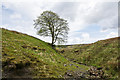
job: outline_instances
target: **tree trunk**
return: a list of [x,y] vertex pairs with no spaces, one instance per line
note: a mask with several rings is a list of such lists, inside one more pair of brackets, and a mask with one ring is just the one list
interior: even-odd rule
[[54,34],[54,26],[52,24],[52,48],[55,49],[54,44],[54,42],[55,38],[54,40],[55,35]]
[[52,35],[52,48],[55,49],[54,42],[54,35]]

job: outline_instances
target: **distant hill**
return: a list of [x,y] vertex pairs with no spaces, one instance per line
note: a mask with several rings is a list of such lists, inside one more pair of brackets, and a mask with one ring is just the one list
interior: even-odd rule
[[68,70],[71,71],[78,70],[78,67],[82,69],[84,72],[88,70],[89,68],[88,66],[80,65],[72,62],[66,59],[62,56],[60,54],[56,53],[56,51],[52,49],[52,47],[47,43],[34,37],[24,34],[15,31],[11,31],[6,29],[0,28],[1,31],[2,29],[2,77],[5,78],[63,78],[65,74]]
[[[81,46],[82,45],[73,45],[69,46],[71,45],[62,48],[60,47],[59,49],[59,46],[56,48],[61,54],[62,55],[67,58],[71,61],[81,64],[89,65],[101,68],[105,71],[105,74],[109,76],[111,78],[116,78],[118,77],[118,73],[120,73],[118,69],[118,59],[120,59],[120,53],[118,53],[120,50],[120,45],[119,43],[120,37],[115,37],[117,38],[112,38],[104,40],[101,40],[91,44],[85,44]],[[119,64],[120,66],[120,63]]]

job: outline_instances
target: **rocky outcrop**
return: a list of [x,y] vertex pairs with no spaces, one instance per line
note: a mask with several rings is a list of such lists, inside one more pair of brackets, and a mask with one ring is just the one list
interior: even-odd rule
[[64,77],[67,78],[77,78],[74,80],[77,80],[78,78],[81,79],[79,78],[88,79],[94,80],[93,79],[97,80],[95,79],[99,80],[97,79],[103,80],[105,76],[104,77],[104,73],[102,69],[103,68],[98,68],[91,66],[89,70],[87,71],[83,71],[79,69],[75,71],[69,71],[65,73]]
[[97,68],[92,66],[91,68],[90,66],[90,68],[87,73],[88,73],[89,76],[86,77],[90,78],[104,78],[104,73],[102,69],[103,68]]

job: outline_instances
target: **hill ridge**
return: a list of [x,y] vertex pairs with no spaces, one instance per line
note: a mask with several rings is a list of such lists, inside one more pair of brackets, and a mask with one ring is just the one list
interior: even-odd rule
[[114,37],[116,38],[112,38],[98,41],[94,43],[90,44],[85,44],[81,46],[79,45],[74,45],[63,47],[60,46],[60,49],[58,45],[58,48],[56,48],[61,54],[62,55],[69,59],[71,61],[76,62],[80,64],[84,64],[89,65],[96,67],[100,67],[101,68],[105,71],[105,75],[109,76],[111,78],[118,78],[119,75],[117,74],[119,73],[118,66],[120,63],[117,61],[120,59],[119,55],[120,47],[119,43],[120,37]]
[[[79,69],[75,66],[77,66],[85,71],[89,69],[89,67],[73,63],[64,58],[63,56],[59,54],[54,50],[52,48],[49,44],[50,43],[47,43],[38,39],[22,33],[20,33],[16,31],[12,31],[5,29],[1,29],[2,31],[2,66],[3,72],[2,77],[5,78],[63,78],[65,74],[68,70],[75,71],[73,70]],[[75,64],[72,66],[70,66],[70,64]]]

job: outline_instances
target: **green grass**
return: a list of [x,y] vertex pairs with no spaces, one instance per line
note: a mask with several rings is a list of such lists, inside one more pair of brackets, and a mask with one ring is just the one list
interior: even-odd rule
[[[73,64],[78,66],[85,71],[89,69],[89,67],[82,65],[78,65],[80,64],[73,63],[69,61],[59,54],[54,50],[52,48],[49,44],[43,41],[28,35],[20,33],[15,31],[11,31],[6,29],[1,29],[2,31],[2,69],[3,75],[2,73],[3,78],[29,78],[58,78],[63,77],[63,76],[67,70],[71,70],[72,71],[77,70],[76,66],[71,66],[68,64]],[[64,66],[65,63],[68,66]]]
[[81,63],[86,64],[92,66],[99,67],[103,67],[103,71],[104,69],[106,76],[107,74],[109,78],[117,78],[118,76],[119,71],[118,68],[118,61],[119,55],[118,50],[120,50],[120,48],[118,44],[118,40],[120,39],[120,37],[118,38],[113,38],[105,40],[98,41],[94,43],[90,44],[78,45],[73,45],[60,48],[60,46],[58,47],[57,48],[58,51],[62,52],[64,52],[60,54],[68,58],[69,60],[74,61],[78,63]]

